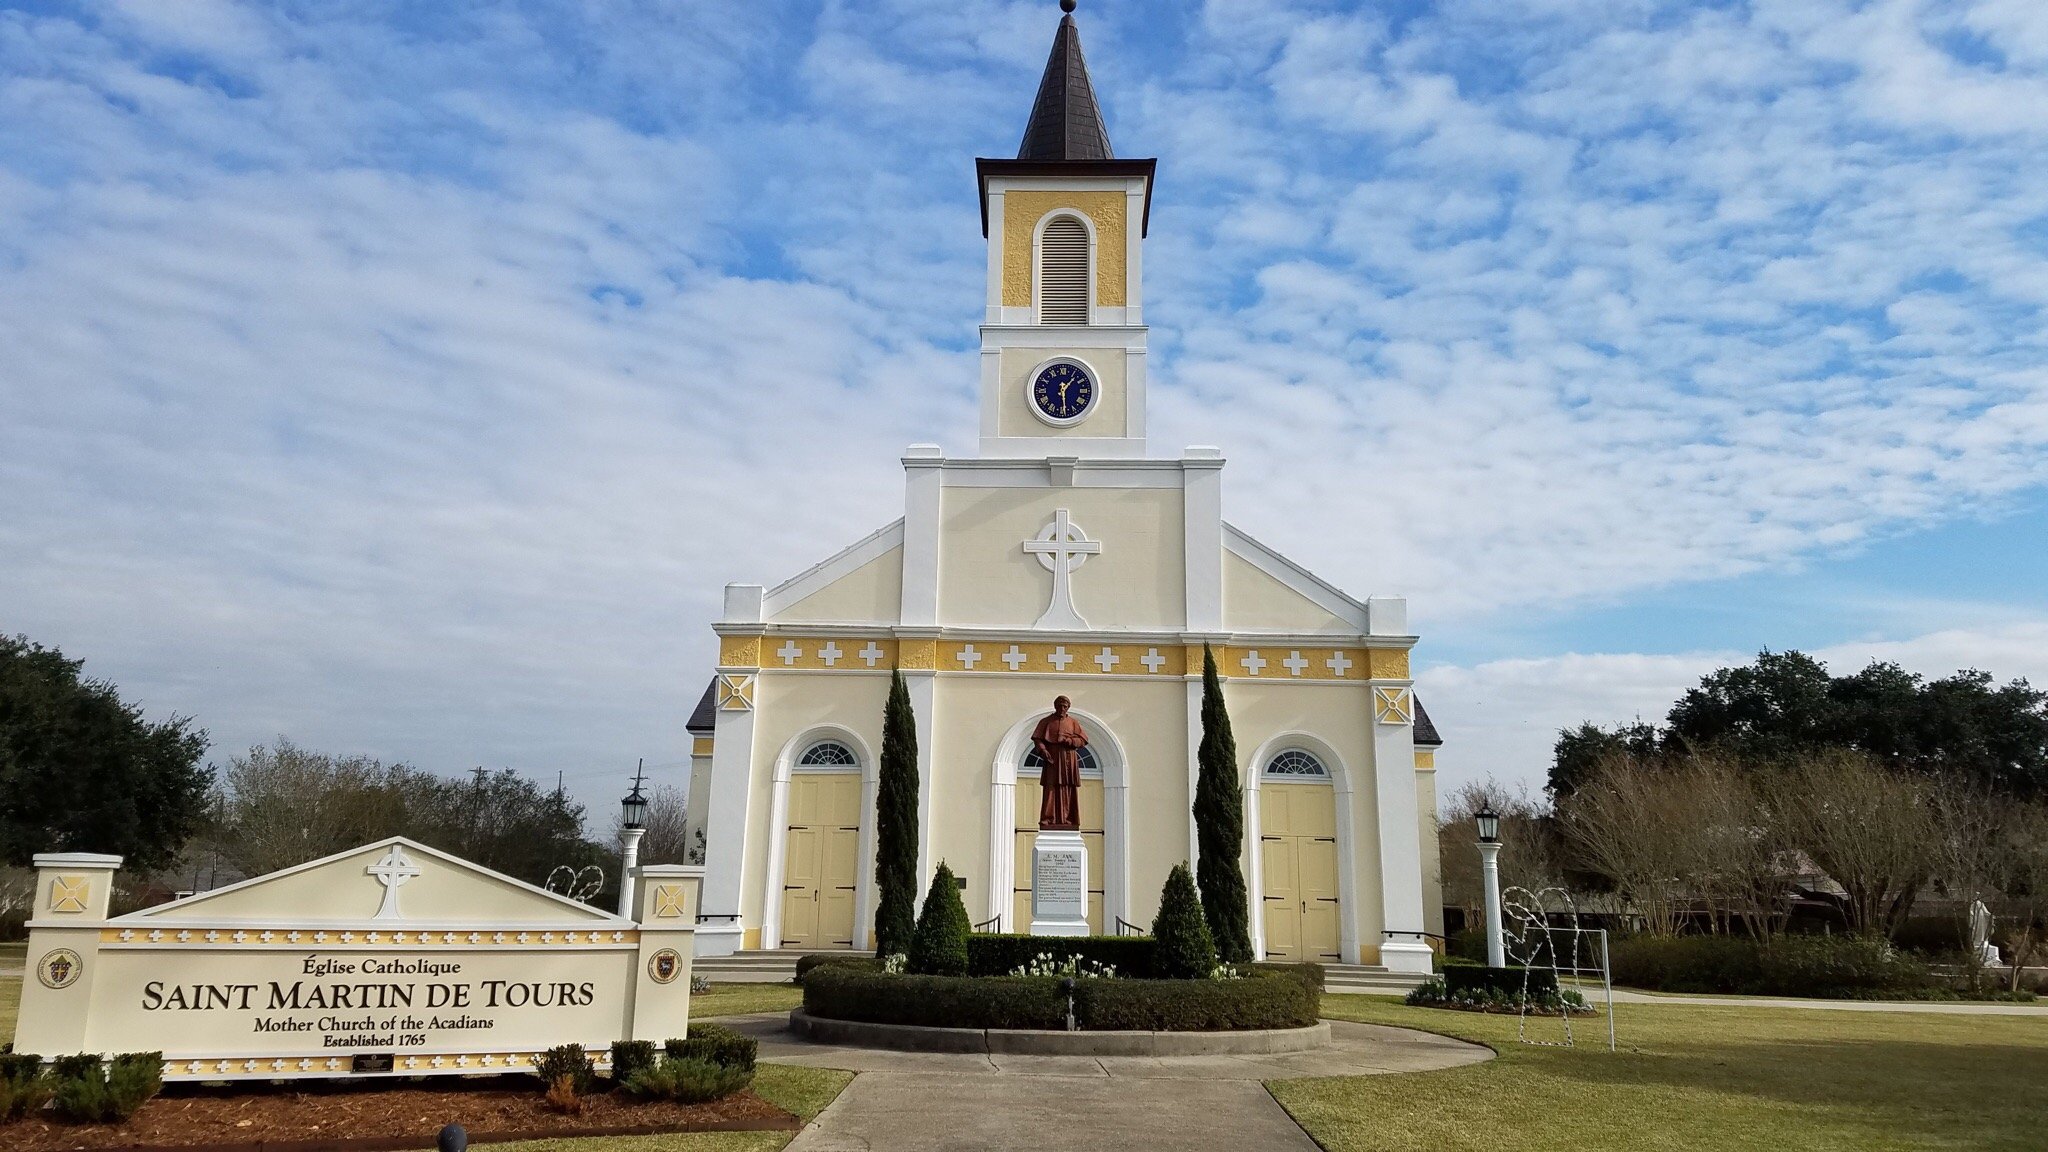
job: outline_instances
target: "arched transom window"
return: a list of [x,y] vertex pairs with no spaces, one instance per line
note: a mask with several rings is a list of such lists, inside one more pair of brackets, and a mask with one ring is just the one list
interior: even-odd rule
[[836,740],[823,740],[808,746],[798,759],[796,767],[817,770],[858,767],[858,758],[848,746]]
[[1314,755],[1299,749],[1286,749],[1271,758],[1265,767],[1264,774],[1270,778],[1327,780],[1329,775],[1325,765]]
[[[1101,778],[1104,773],[1093,749],[1084,746],[1079,753],[1079,761],[1080,775],[1085,778]],[[1044,761],[1035,748],[1027,750],[1021,766],[1034,777],[1044,769]]]
[[1088,294],[1090,265],[1089,236],[1082,221],[1063,215],[1048,223],[1041,237],[1039,295],[1039,319],[1041,324],[1084,325],[1089,324],[1089,303]]

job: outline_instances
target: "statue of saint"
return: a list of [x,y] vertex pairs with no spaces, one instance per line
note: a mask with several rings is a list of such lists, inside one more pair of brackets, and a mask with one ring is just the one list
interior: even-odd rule
[[1055,698],[1053,712],[1038,723],[1032,735],[1033,744],[1043,762],[1040,780],[1042,793],[1039,826],[1041,830],[1078,830],[1080,826],[1078,799],[1079,785],[1079,751],[1089,743],[1081,724],[1069,714],[1071,701],[1064,695]]

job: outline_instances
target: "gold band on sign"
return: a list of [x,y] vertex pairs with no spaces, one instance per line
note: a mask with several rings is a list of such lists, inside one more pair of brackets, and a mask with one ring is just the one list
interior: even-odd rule
[[411,949],[472,950],[496,948],[571,947],[622,947],[639,943],[638,929],[548,930],[491,929],[487,930],[294,929],[215,928],[169,925],[148,927],[102,928],[100,943],[216,949],[239,947],[399,947]]
[[[778,635],[755,639],[763,671],[887,671],[893,667],[919,671],[1180,677],[1201,672],[1203,648],[1199,645],[1068,642],[807,637]],[[1283,643],[1271,646],[1226,646],[1215,649],[1219,673],[1226,679],[1273,681],[1348,682],[1408,678],[1410,654],[1401,648],[1301,647]]]

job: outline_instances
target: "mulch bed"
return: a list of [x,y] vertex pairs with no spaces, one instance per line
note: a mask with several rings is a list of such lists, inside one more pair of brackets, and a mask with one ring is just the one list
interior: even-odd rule
[[701,1105],[643,1101],[625,1095],[592,1095],[579,1116],[546,1109],[537,1083],[524,1077],[489,1077],[448,1084],[378,1083],[204,1086],[173,1085],[147,1103],[124,1125],[80,1125],[42,1117],[0,1126],[0,1147],[10,1152],[66,1152],[73,1149],[130,1149],[208,1148],[289,1152],[372,1152],[377,1149],[431,1148],[444,1124],[463,1124],[472,1142],[695,1131],[795,1131],[802,1126],[796,1117],[748,1091]]

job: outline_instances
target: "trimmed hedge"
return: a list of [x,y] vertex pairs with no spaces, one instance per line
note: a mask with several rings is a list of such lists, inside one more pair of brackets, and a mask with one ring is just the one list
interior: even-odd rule
[[1146,978],[1154,974],[1155,940],[1144,936],[1091,936],[1069,937],[1034,936],[1026,934],[975,934],[968,938],[968,975],[973,976],[1005,976],[1043,953],[1049,953],[1058,961],[1073,956],[1111,966],[1120,977]]
[[[938,1027],[1060,1030],[1065,1028],[1067,998],[1051,977],[929,977],[868,972],[840,964],[815,967],[804,984],[804,1010],[817,1017],[878,1023]],[[1074,1008],[1078,1026],[1085,1030],[1145,1030],[1204,1031],[1303,1027],[1314,1023],[1319,1014],[1320,985],[1311,986],[1305,974],[1262,968],[1242,978],[1229,980],[1082,979],[1075,983]]]
[[801,985],[810,971],[822,965],[846,965],[878,972],[882,970],[882,961],[866,953],[844,952],[831,952],[819,954],[807,954],[798,958],[795,967],[794,981]]
[[1721,936],[1637,937],[1616,941],[1610,955],[1615,983],[1661,991],[1798,996],[1845,999],[1919,997],[1952,992],[1930,975],[1926,965],[1878,939],[1850,936],[1781,935],[1766,945],[1747,939]]
[[664,1042],[664,1058],[669,1061],[703,1060],[710,1063],[751,1073],[756,1064],[758,1045],[756,1040],[717,1023],[702,1022],[689,1024],[686,1038],[670,1038]]
[[1240,966],[1254,971],[1288,976],[1300,981],[1319,996],[1323,990],[1325,981],[1325,970],[1321,964],[1313,962],[1256,962],[1249,965]]
[[1448,992],[1454,997],[1469,993],[1488,992],[1513,997],[1527,996],[1539,1000],[1555,995],[1558,990],[1557,973],[1551,969],[1527,969],[1517,966],[1495,967],[1447,962],[1441,975]]

